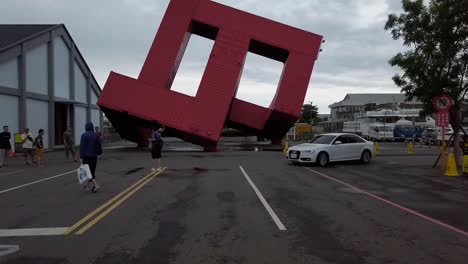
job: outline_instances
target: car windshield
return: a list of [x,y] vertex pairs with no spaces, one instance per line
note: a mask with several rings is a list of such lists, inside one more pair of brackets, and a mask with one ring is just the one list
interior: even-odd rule
[[331,143],[335,138],[337,136],[329,135],[319,135],[309,142],[309,143],[316,144],[331,144]]

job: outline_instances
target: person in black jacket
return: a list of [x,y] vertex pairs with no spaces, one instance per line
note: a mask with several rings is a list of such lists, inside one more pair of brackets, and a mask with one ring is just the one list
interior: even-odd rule
[[164,129],[162,128],[153,128],[152,132],[152,138],[150,139],[151,143],[151,154],[155,167],[152,168],[151,171],[159,171],[162,169],[161,160],[161,153],[163,146],[164,143],[162,139],[161,133],[162,133]]
[[34,141],[33,145],[35,146],[36,150],[35,154],[36,158],[36,163],[37,161],[38,166],[42,166],[42,164],[44,156],[44,143],[43,138],[45,131],[44,129],[39,129],[38,134],[38,135]]
[[97,164],[97,157],[102,154],[102,148],[101,141],[98,135],[94,131],[94,127],[92,123],[87,123],[85,127],[86,132],[82,134],[80,144],[80,157],[82,161],[82,164],[88,164],[92,175],[93,179],[89,181],[87,185],[85,185],[85,189],[91,189],[94,193],[99,187],[96,181],[96,177],[95,172]]
[[8,126],[4,126],[3,128],[3,132],[0,133],[0,168],[4,166],[8,166],[7,161],[8,155],[11,149],[11,145],[10,141],[11,137]]

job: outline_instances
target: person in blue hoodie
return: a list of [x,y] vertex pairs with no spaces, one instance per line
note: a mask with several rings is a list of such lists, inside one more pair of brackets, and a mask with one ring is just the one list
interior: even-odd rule
[[97,164],[97,157],[102,154],[102,148],[101,141],[99,135],[94,132],[94,125],[90,122],[85,125],[86,132],[82,134],[80,144],[80,157],[82,160],[82,164],[88,164],[93,178],[85,185],[84,189],[90,189],[95,193],[99,187],[96,181],[95,176],[95,172]]

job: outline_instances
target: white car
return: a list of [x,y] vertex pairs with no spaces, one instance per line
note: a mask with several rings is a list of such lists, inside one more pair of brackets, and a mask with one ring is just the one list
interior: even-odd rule
[[321,166],[325,166],[330,162],[355,160],[359,160],[365,163],[369,163],[374,155],[375,154],[374,147],[374,143],[366,140],[354,134],[336,133],[332,133],[328,134],[323,134],[318,136],[308,143],[302,144],[289,148],[287,155],[288,160],[294,163],[316,163]]

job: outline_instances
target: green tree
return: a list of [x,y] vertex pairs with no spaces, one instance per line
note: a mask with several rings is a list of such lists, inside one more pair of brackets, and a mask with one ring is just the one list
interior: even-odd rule
[[306,123],[311,124],[313,120],[314,120],[317,118],[318,112],[318,108],[317,106],[312,104],[312,102],[310,102],[308,103],[303,105],[300,120],[301,123]]
[[402,74],[397,74],[393,77],[393,81],[410,100],[416,98],[424,103],[425,112],[433,112],[432,99],[442,94],[450,95],[456,102],[450,112],[451,124],[454,130],[454,140],[455,152],[456,156],[461,156],[459,131],[461,126],[461,116],[460,111],[462,102],[467,97],[468,84],[468,0],[430,0],[429,4],[425,5],[423,0],[402,0],[403,13],[399,14],[390,14],[384,30],[390,31],[393,39],[402,41],[406,51],[397,54],[388,62],[393,66],[397,66],[402,70]]

